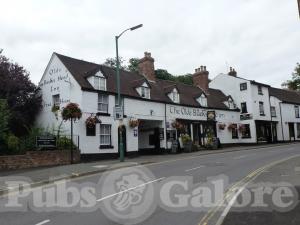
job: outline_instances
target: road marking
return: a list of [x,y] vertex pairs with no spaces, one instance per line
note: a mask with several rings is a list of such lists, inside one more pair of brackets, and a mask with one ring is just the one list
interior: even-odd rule
[[187,172],[201,168],[206,167],[203,165],[189,169],[185,170],[185,172]]
[[96,168],[106,168],[108,166],[104,165],[97,165],[92,167]]
[[46,220],[45,220],[41,222],[36,224],[37,225],[42,225],[50,222],[50,220],[48,219]]
[[[274,161],[266,165],[255,170],[239,181],[227,190],[224,195],[225,197],[217,202],[217,206],[213,208],[203,217],[199,223],[199,225],[207,225],[209,221],[221,208],[227,199],[228,200],[230,197],[230,193],[231,193],[235,190],[236,186],[237,188],[240,184],[240,188],[244,188],[257,177],[265,170],[274,166],[277,164],[281,163],[293,158],[299,157],[299,153],[298,155],[291,156],[280,160]],[[221,215],[218,219],[218,224],[215,225],[221,225],[223,221],[226,218]],[[231,207],[232,206],[230,206],[227,213],[228,213]]]
[[113,197],[122,193],[129,192],[127,191],[133,190],[137,188],[145,186],[151,183],[157,182],[162,180],[166,178],[167,177],[163,177],[161,178],[147,182],[131,188],[121,191],[117,193],[112,194],[96,200],[98,202],[102,201],[109,198]]
[[235,157],[232,159],[241,159],[247,157],[249,155],[243,155]]

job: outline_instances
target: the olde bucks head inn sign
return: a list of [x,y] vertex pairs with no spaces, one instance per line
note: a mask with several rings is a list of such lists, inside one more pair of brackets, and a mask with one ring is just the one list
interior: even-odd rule
[[[207,120],[208,111],[209,112],[213,111],[200,108],[196,108],[180,106],[168,105],[167,108],[167,115],[174,118],[188,119],[199,120]],[[225,114],[215,111],[215,118],[216,120],[225,118]]]

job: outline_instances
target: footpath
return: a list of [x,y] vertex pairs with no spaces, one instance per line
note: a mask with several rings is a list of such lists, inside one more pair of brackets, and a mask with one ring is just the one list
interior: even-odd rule
[[266,145],[244,146],[239,146],[231,147],[215,150],[205,150],[194,152],[188,153],[174,154],[152,155],[146,155],[138,156],[134,158],[125,158],[125,162],[120,162],[117,159],[113,160],[103,160],[95,162],[73,164],[69,165],[58,166],[50,167],[44,167],[7,171],[0,171],[0,196],[8,192],[7,188],[5,187],[4,182],[10,176],[16,176],[29,178],[32,182],[30,185],[30,188],[40,186],[46,184],[52,183],[59,180],[76,178],[77,177],[100,173],[111,170],[127,167],[156,163],[161,163],[167,161],[177,160],[191,157],[195,157],[203,155],[224,153],[228,152],[243,151],[249,150],[269,148],[288,145],[291,143],[286,143],[282,144],[270,144]]

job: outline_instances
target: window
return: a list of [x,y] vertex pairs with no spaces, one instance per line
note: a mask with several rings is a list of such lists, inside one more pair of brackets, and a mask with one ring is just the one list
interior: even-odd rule
[[232,127],[231,126],[232,131],[232,139],[238,139],[238,133],[237,124],[233,124],[231,125]]
[[53,106],[58,107],[60,107],[60,96],[61,95],[57,94],[52,96]]
[[234,101],[230,98],[228,101],[228,105],[229,109],[234,109],[235,107]]
[[259,95],[263,95],[262,86],[258,86],[258,93]]
[[242,91],[247,90],[247,83],[241,83],[240,86],[240,90]]
[[297,138],[300,138],[300,123],[297,123]]
[[263,102],[259,102],[259,112],[261,116],[265,116],[264,109],[264,103]]
[[141,89],[141,97],[145,98],[150,99],[150,89],[147,87],[142,86]]
[[170,94],[169,96],[171,96],[171,100],[176,103],[179,103],[179,95],[176,89],[174,89]]
[[295,107],[295,117],[298,118],[300,117],[299,112],[299,106],[295,106],[294,109]]
[[248,124],[243,124],[242,126],[241,124],[241,128],[242,138],[251,138],[250,125]]
[[273,106],[272,105],[270,110],[271,112],[271,117],[276,117],[276,108]]
[[198,99],[199,104],[203,107],[207,107],[207,97],[205,95],[201,95]]
[[86,126],[86,136],[95,136],[96,134],[96,126],[95,125],[93,126],[89,127],[91,126]]
[[94,76],[94,88],[98,90],[104,90],[105,92],[106,88],[106,79],[103,77],[98,76]]
[[242,102],[241,105],[241,113],[247,113],[247,106],[246,102]]
[[111,146],[111,125],[105,124],[100,124],[100,149],[101,147],[103,148]]
[[98,94],[98,111],[104,113],[108,113],[108,95],[100,94]]

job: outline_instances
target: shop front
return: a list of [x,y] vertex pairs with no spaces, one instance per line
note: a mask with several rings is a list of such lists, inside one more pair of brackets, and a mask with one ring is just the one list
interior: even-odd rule
[[256,126],[257,142],[262,142],[273,143],[278,141],[277,134],[277,123],[279,122],[271,121],[256,120],[255,123]]

